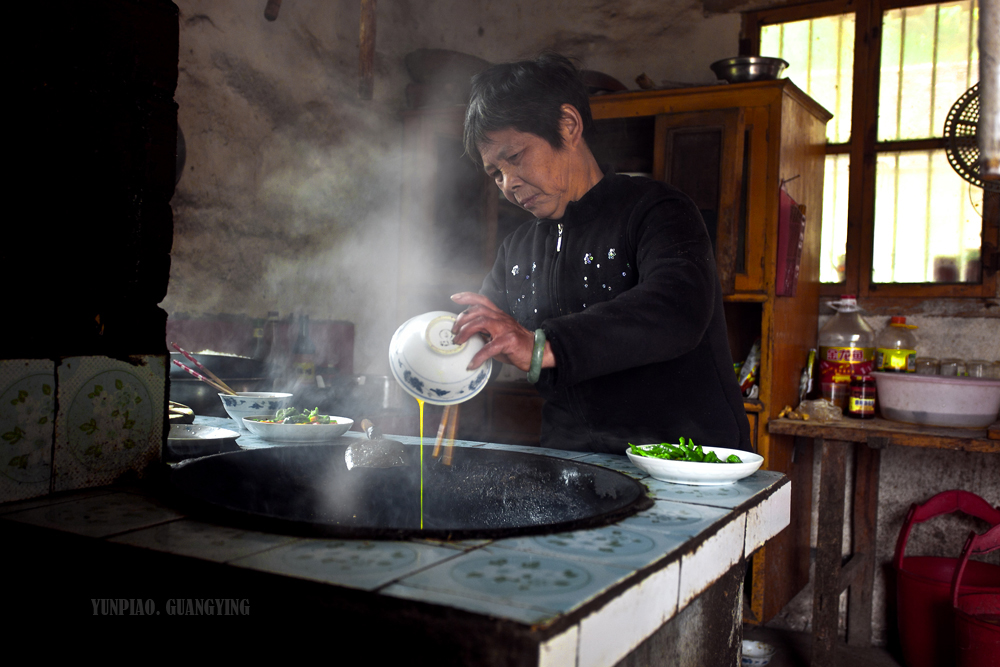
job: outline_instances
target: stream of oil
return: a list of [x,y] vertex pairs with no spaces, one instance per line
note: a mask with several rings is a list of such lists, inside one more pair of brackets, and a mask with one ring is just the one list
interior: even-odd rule
[[420,529],[423,530],[423,443],[424,419],[424,401],[420,399],[416,399],[419,407],[419,420],[420,442],[419,441],[420,459]]

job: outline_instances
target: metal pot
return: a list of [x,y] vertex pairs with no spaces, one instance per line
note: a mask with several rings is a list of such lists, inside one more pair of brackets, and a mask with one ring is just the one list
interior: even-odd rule
[[[231,355],[196,353],[191,355],[221,379],[225,380],[243,378],[262,378],[268,375],[265,362],[247,357]],[[176,352],[171,352],[171,361],[176,360],[196,371],[200,370],[181,354]],[[191,378],[184,370],[171,363],[170,368],[170,378]]]

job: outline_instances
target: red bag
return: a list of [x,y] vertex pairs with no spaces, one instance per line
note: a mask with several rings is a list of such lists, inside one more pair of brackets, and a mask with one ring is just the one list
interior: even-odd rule
[[[951,666],[955,664],[956,650],[951,590],[959,560],[955,558],[918,556],[904,558],[906,543],[914,524],[923,522],[940,515],[960,511],[987,521],[992,526],[1000,525],[1000,511],[975,494],[959,490],[951,490],[936,495],[921,505],[912,505],[898,537],[893,564],[897,574],[897,603],[898,625],[904,662],[909,667],[924,667]],[[959,595],[994,592],[1000,585],[1000,566],[969,560]]]
[[981,554],[1000,549],[1000,524],[981,535],[972,532],[967,541],[957,568],[952,586],[952,601],[955,617],[955,631],[958,667],[1000,667],[1000,586],[989,593],[961,593],[961,580],[968,565],[977,561],[968,561],[971,554]]

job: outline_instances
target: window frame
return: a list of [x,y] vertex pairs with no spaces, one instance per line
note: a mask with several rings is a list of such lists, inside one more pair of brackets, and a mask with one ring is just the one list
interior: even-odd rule
[[855,294],[864,299],[867,312],[918,312],[924,309],[926,299],[974,299],[982,304],[971,308],[971,314],[992,310],[998,293],[998,228],[1000,224],[1000,194],[984,191],[980,283],[875,283],[871,280],[873,257],[877,152],[918,151],[945,148],[946,140],[942,138],[877,142],[878,107],[868,101],[878,100],[880,81],[882,16],[885,11],[936,3],[925,0],[822,0],[805,4],[765,8],[742,13],[740,55],[759,55],[761,26],[810,19],[839,14],[854,13],[855,21],[851,138],[848,144],[827,144],[826,154],[849,154],[852,167],[848,184],[848,220],[844,282],[820,284],[821,295]]

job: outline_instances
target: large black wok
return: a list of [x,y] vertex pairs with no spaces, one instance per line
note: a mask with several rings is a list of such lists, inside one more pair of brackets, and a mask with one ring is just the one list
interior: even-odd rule
[[432,537],[462,539],[565,531],[608,524],[653,505],[641,484],[623,474],[593,465],[544,456],[478,448],[456,448],[451,467],[432,457],[429,445],[424,447],[423,484],[423,530],[421,526],[419,446],[405,447],[406,466],[387,468],[346,468],[345,447],[357,439],[341,438],[334,444],[290,446],[226,453],[188,461],[174,467],[169,474],[169,486],[191,513],[242,526],[296,534],[370,538]]

